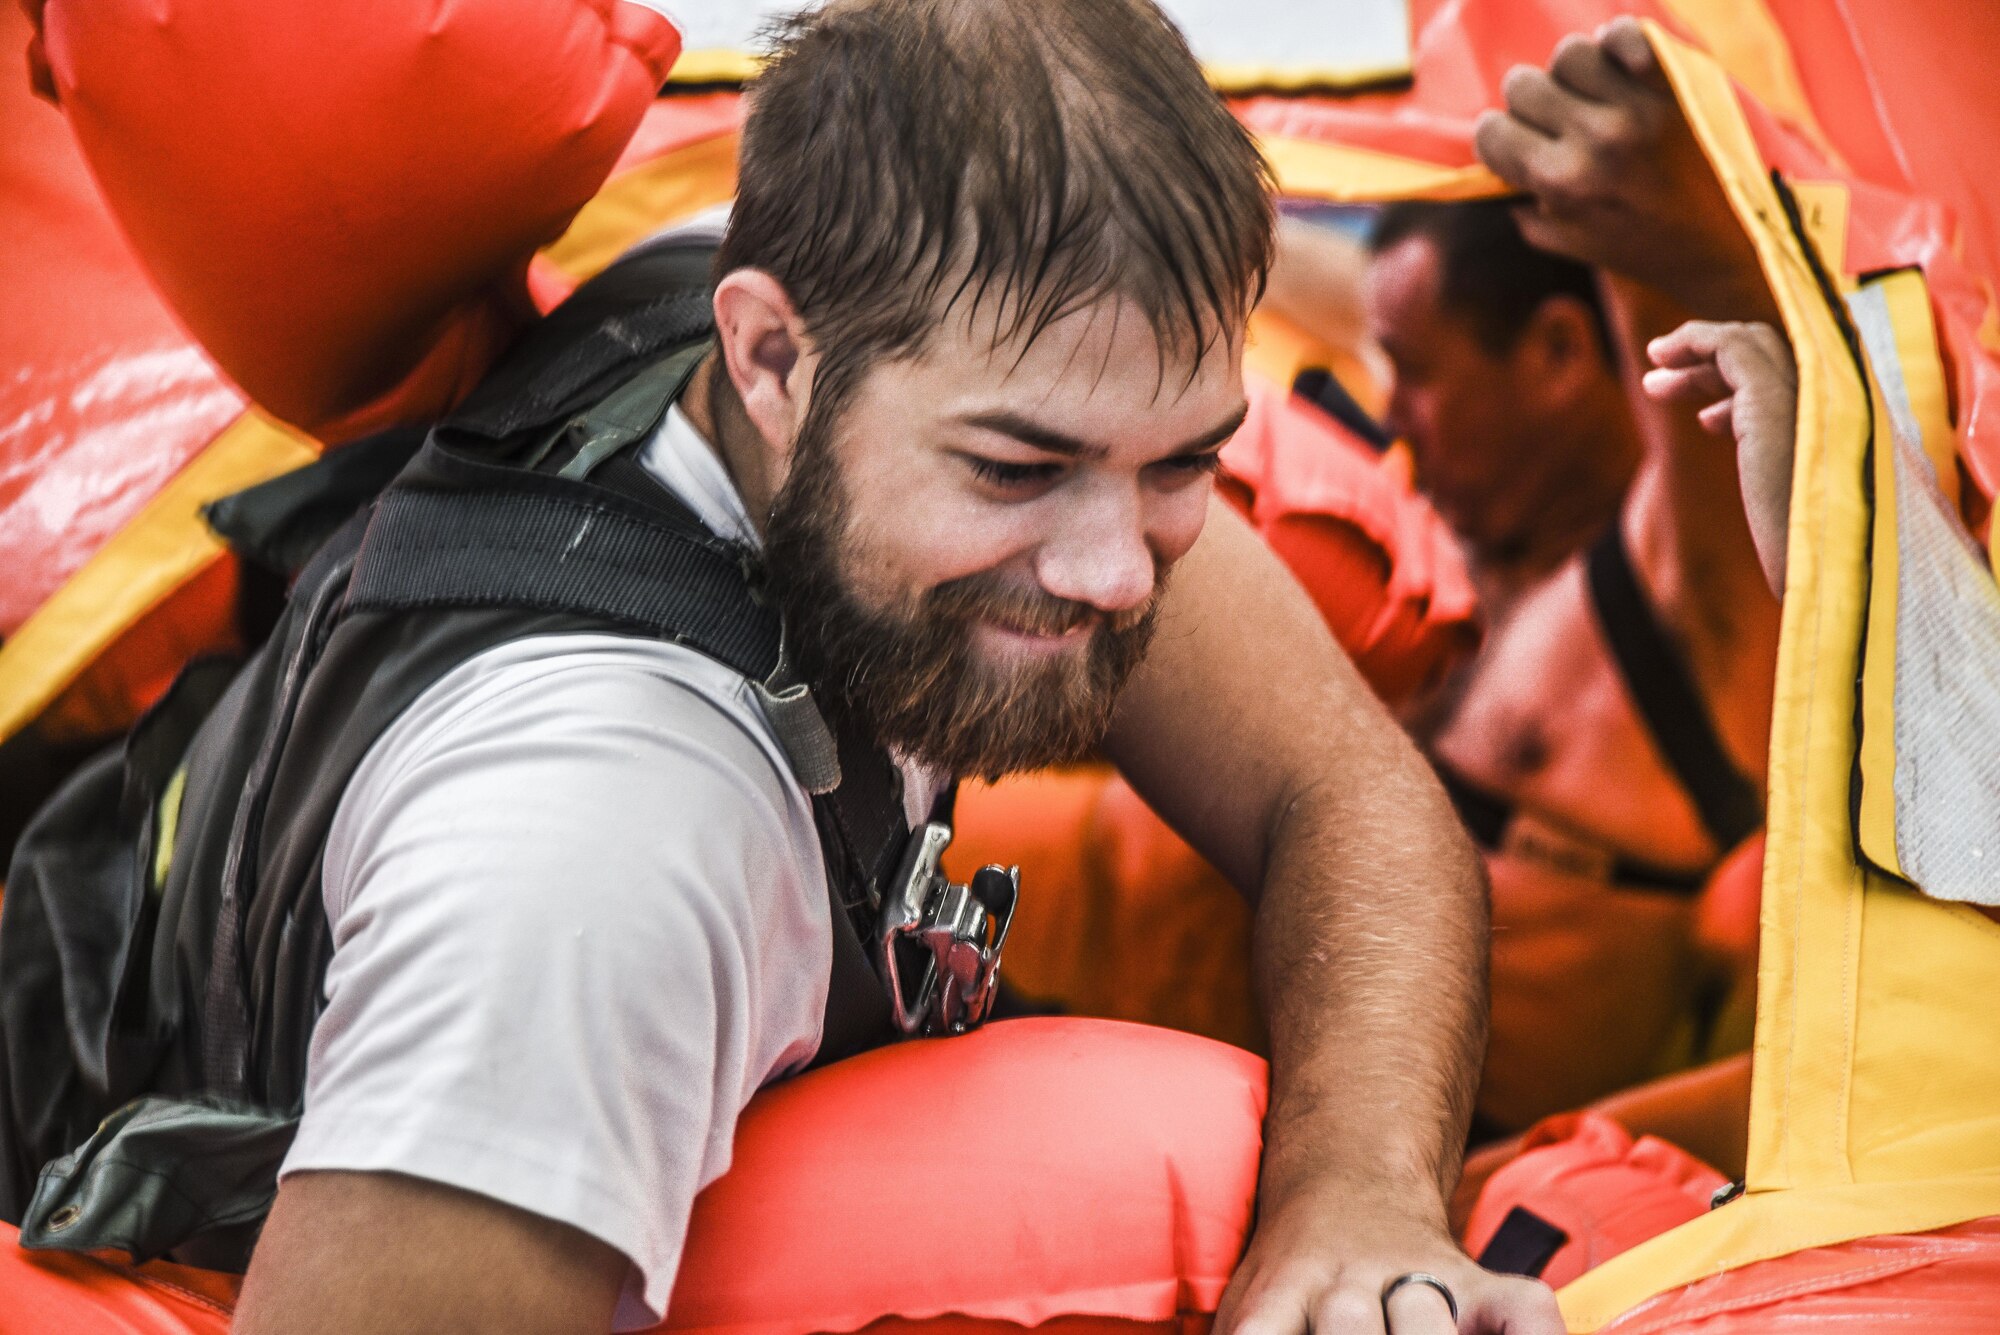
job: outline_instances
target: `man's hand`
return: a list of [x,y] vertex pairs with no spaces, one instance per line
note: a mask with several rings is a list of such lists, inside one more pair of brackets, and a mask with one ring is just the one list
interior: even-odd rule
[[1787,341],[1769,324],[1692,321],[1647,346],[1656,368],[1645,373],[1644,388],[1656,400],[1698,407],[1701,426],[1718,435],[1734,435],[1738,451],[1738,470],[1746,514],[1760,562],[1773,592],[1783,596],[1798,395],[1795,364]]
[[[1562,1335],[1565,1330],[1552,1291],[1537,1281],[1487,1272],[1471,1261],[1446,1232],[1433,1192],[1416,1203],[1406,1194],[1364,1188],[1346,1191],[1330,1189],[1276,1203],[1263,1197],[1256,1234],[1217,1315],[1216,1335],[1431,1335]],[[1381,1294],[1390,1281],[1411,1271],[1431,1275],[1452,1291],[1459,1312],[1455,1323],[1442,1296],[1429,1285],[1405,1284],[1384,1304]]]
[[1647,283],[1702,318],[1776,318],[1754,251],[1682,113],[1641,25],[1634,19],[1620,17],[1589,36],[1573,35],[1561,41],[1546,71],[1523,65],[1510,71],[1502,86],[1508,110],[1485,113],[1476,126],[1475,143],[1482,160],[1508,184],[1533,196],[1534,205],[1521,211],[1522,232],[1535,245]]

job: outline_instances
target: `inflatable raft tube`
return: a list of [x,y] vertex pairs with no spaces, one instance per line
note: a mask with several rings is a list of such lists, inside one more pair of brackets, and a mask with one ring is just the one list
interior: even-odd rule
[[[1026,1020],[996,1023],[964,1038],[913,1042],[855,1057],[763,1091],[740,1122],[732,1169],[698,1198],[667,1322],[658,1330],[716,1335],[792,1335],[863,1330],[957,1332],[1182,1332],[1206,1329],[1243,1247],[1251,1220],[1266,1093],[1265,1063],[1245,1052],[1181,1033],[1101,1020]],[[0,1237],[0,1330],[75,1335],[224,1335],[236,1277],[19,1249],[9,1228]]]

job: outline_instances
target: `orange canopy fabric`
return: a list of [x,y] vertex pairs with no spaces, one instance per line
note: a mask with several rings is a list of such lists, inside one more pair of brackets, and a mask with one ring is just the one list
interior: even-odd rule
[[679,52],[679,32],[655,9],[621,0],[526,6],[493,0],[435,8],[391,2],[278,7],[255,0],[53,0],[42,15],[44,50],[67,118],[110,204],[171,306],[236,383],[277,417],[330,440],[439,412],[467,390],[532,311],[523,279],[530,255],[557,235],[603,182]]
[[2000,147],[1992,133],[2000,121],[2000,85],[1992,77],[1990,51],[1993,9],[1983,0],[1765,0],[1790,47],[1802,90],[1832,143],[1857,175],[1877,183],[1939,202],[1955,217],[1963,260],[1983,284],[2000,279]]
[[[558,235],[623,154],[653,158],[716,128],[697,98],[637,133],[679,40],[656,10],[624,0],[521,6],[486,0],[432,12],[386,2],[296,8],[226,0],[37,4],[0,7],[0,49],[24,49],[63,109],[35,100],[19,74],[0,81],[0,268],[11,318],[0,333],[0,569],[0,742],[33,722],[51,739],[92,739],[122,732],[191,657],[235,648],[236,566],[197,517],[200,504],[309,461],[324,442],[439,413],[464,393],[526,320],[567,293],[573,277],[531,254]],[[281,429],[266,412],[319,439]]]
[[[244,401],[169,314],[107,212],[60,112],[34,97],[15,65],[0,80],[0,286],[8,313],[0,322],[0,571],[0,638],[6,638],[195,454],[243,411]],[[0,52],[17,55],[31,32],[27,18],[12,4],[0,6]]]
[[1903,1330],[1931,1335],[1988,1335],[1995,1327],[1995,1295],[2000,1292],[2000,1219],[1990,1218],[1928,1233],[1884,1236],[1810,1249],[1715,1275],[1642,1304],[1601,1329],[1608,1335],[1821,1335],[1830,1330],[1880,1331]]

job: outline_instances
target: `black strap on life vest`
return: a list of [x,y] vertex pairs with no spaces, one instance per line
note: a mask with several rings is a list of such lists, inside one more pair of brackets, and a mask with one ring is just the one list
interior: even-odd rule
[[754,681],[765,681],[779,665],[779,616],[751,596],[740,549],[717,540],[697,525],[617,503],[616,493],[591,496],[546,485],[546,479],[518,473],[493,489],[460,491],[393,489],[380,500],[347,589],[349,613],[475,607],[567,612],[601,618],[695,649]]
[[[1519,804],[1472,782],[1441,757],[1432,756],[1433,767],[1457,813],[1476,843],[1484,850],[1495,853],[1505,846],[1508,830],[1519,811]],[[1681,871],[1615,852],[1604,870],[1605,880],[1618,889],[1691,896],[1700,892],[1707,882],[1707,873]]]
[[1586,570],[1592,603],[1614,660],[1641,718],[1715,843],[1724,850],[1733,848],[1763,824],[1764,816],[1759,789],[1731,761],[1682,652],[1659,622],[1637,578],[1619,523],[1613,523],[1587,555]]
[[1388,450],[1394,442],[1391,433],[1351,395],[1341,381],[1326,368],[1310,367],[1300,371],[1294,379],[1291,389],[1292,394],[1309,402],[1332,418],[1358,439],[1379,453]]

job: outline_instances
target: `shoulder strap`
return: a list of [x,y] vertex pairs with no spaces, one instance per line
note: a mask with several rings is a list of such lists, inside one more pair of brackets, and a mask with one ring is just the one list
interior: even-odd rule
[[1635,574],[1619,523],[1613,522],[1588,554],[1586,565],[1592,604],[1616,664],[1641,717],[1677,779],[1694,804],[1708,833],[1724,851],[1733,847],[1762,825],[1764,816],[1759,790],[1730,760],[1684,657],[1658,620]]
[[557,478],[494,468],[507,475],[480,489],[453,490],[398,486],[383,495],[358,554],[345,601],[347,612],[392,612],[452,608],[503,608],[584,615],[604,619],[696,649],[753,681],[763,682],[777,669],[780,653],[779,614],[753,596],[746,550],[713,537],[695,521],[627,502],[614,491]]

